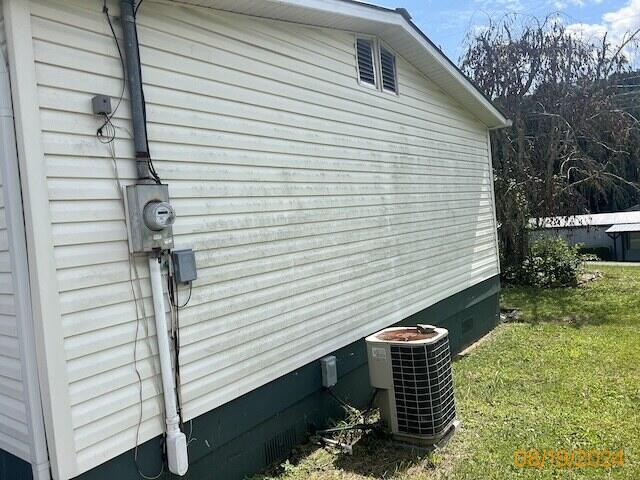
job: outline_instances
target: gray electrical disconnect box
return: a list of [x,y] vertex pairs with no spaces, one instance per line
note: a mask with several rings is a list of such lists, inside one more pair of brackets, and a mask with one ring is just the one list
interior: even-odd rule
[[97,95],[92,98],[92,109],[94,114],[99,115],[108,115],[112,113],[111,98],[106,95]]
[[172,257],[173,261],[175,278],[178,283],[186,283],[191,282],[197,279],[197,273],[194,253],[192,249],[184,249],[182,250],[176,250],[172,252]]
[[164,184],[137,184],[126,187],[126,199],[130,252],[135,253],[151,252],[155,250],[167,250],[173,248],[173,235],[172,228],[175,218],[175,213],[169,202],[168,186]]
[[322,387],[329,388],[337,384],[337,365],[335,356],[327,356],[320,359],[322,375]]

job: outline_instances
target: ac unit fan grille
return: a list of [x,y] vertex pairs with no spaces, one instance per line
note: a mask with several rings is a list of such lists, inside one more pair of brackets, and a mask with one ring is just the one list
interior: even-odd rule
[[444,432],[455,418],[455,408],[448,336],[432,344],[412,346],[391,345],[391,355],[398,428],[400,433],[437,436]]

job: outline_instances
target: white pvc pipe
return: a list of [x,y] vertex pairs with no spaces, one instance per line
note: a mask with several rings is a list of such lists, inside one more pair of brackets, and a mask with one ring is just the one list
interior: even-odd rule
[[166,421],[166,439],[168,464],[170,472],[182,476],[188,471],[188,460],[186,436],[179,430],[179,417],[177,413],[176,396],[168,332],[167,331],[166,315],[160,261],[158,257],[149,255],[149,265],[154,311],[155,322],[164,398]]

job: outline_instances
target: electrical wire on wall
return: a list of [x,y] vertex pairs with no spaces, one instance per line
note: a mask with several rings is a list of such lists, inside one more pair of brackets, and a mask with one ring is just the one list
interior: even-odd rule
[[[185,437],[181,407],[180,372],[180,341],[179,334],[180,310],[185,307],[191,297],[191,286],[188,300],[182,304],[179,299],[178,284],[184,280],[176,278],[171,251],[173,237],[161,244],[154,235],[152,245],[137,245],[138,236],[129,237],[129,262],[131,291],[135,305],[136,331],[134,342],[133,363],[139,386],[139,414],[135,438],[134,459],[138,473],[145,480],[155,480],[169,472],[184,475],[188,469],[188,458],[187,447],[193,433],[191,422],[189,438]],[[107,4],[107,0],[103,0],[103,10],[121,63],[123,84],[116,107],[112,111],[110,98],[104,95],[97,95],[92,99],[94,113],[101,115],[103,122],[96,132],[97,139],[108,147],[126,221],[128,197],[131,202],[129,192],[168,196],[167,186],[163,184],[153,164],[149,146],[147,112],[142,81],[142,71],[137,27],[135,18],[142,4],[141,0],[136,5],[135,0],[121,0],[121,25],[125,42],[121,48]],[[140,333],[141,313],[144,319],[145,337],[149,351],[145,358],[152,363],[152,381],[157,382],[158,376],[155,370],[156,355],[151,345],[147,315],[135,253],[148,253],[149,271],[154,308],[152,316],[155,325],[162,383],[161,390],[156,384],[156,391],[163,391],[164,416],[166,423],[162,445],[162,463],[159,473],[153,476],[145,475],[138,464],[138,447],[143,419],[143,378],[138,365],[138,342]],[[123,99],[127,83],[131,97],[131,111],[134,135],[128,134],[134,142],[137,184],[122,188],[114,144],[119,129],[127,130],[116,125],[113,119]],[[145,209],[145,224],[136,225],[135,233],[157,230],[157,224],[165,229],[173,223],[175,215],[169,202],[143,199],[143,203],[135,204],[135,208]],[[168,298],[171,322],[171,338],[167,337],[166,322],[166,294]],[[149,227],[146,211],[152,205],[157,209],[155,222]],[[167,287],[165,292],[163,288],[165,266]],[[173,342],[174,353],[172,362],[171,347]],[[158,204],[163,204],[160,212]]]
[[[165,470],[164,461],[159,473],[154,475],[147,475],[142,472],[138,462],[138,449],[140,429],[142,424],[143,406],[143,381],[138,362],[139,359],[138,346],[140,335],[140,325],[143,324],[145,339],[149,353],[153,352],[150,337],[147,314],[142,291],[141,279],[135,259],[130,252],[128,257],[129,265],[129,281],[134,302],[136,317],[136,325],[134,341],[134,367],[139,387],[139,416],[136,428],[134,455],[134,459],[138,473],[144,480],[155,480],[161,477]],[[114,144],[116,137],[116,127],[109,121],[109,131],[112,136],[107,137],[98,135],[98,140],[107,145],[112,162],[117,187],[122,205],[124,216],[124,199],[122,183],[119,173],[116,154]],[[153,371],[152,376],[155,383],[157,380],[157,372],[152,364]],[[156,384],[156,389],[160,389]]]
[[180,325],[179,312],[188,305],[192,295],[193,283],[189,281],[189,292],[187,300],[181,305],[179,299],[179,294],[178,283],[175,274],[175,265],[173,261],[173,256],[168,254],[169,274],[167,278],[167,288],[170,306],[174,319],[172,323],[172,338],[174,342],[175,358],[175,381],[178,398],[178,414],[180,418],[181,429],[184,425],[182,413],[182,397],[180,377],[180,364],[179,360],[180,354]]
[[[123,54],[118,40],[115,31],[106,0],[103,0],[103,6],[102,11],[105,15],[106,19],[114,40],[118,53],[122,71],[123,77],[121,92],[115,107],[111,113],[104,115],[104,123],[97,129],[97,138],[103,143],[111,143],[115,137],[115,127],[111,121],[123,100],[126,87],[126,69]],[[106,132],[103,130],[105,129],[109,130]]]
[[134,10],[134,16],[137,16],[138,11],[144,0],[140,0],[137,4]]
[[[118,100],[115,107],[111,113],[105,116],[103,125],[98,128],[98,136],[107,136],[101,134],[101,131],[108,127],[113,117],[117,111],[123,99],[126,87],[126,70],[124,58],[115,30],[111,16],[107,4],[107,0],[103,0],[103,6],[102,10],[105,15],[117,49],[122,69],[123,75],[122,89]],[[150,153],[148,138],[146,104],[142,84],[140,87],[143,104],[143,111],[147,158],[147,162],[153,181],[160,184],[161,180],[155,169]],[[137,13],[144,0],[142,0],[136,4],[134,12]],[[136,43],[138,46],[138,58],[140,55],[139,44],[137,40],[137,28],[136,30]],[[142,76],[141,66],[138,62],[140,77]]]
[[[143,416],[143,379],[138,363],[138,346],[140,335],[140,326],[142,322],[147,347],[151,356],[153,351],[150,339],[148,320],[142,290],[141,279],[135,259],[130,252],[128,256],[129,268],[129,281],[135,306],[136,324],[134,343],[134,367],[139,387],[139,414],[135,438],[134,459],[139,476],[145,480],[158,480],[165,472],[165,458],[159,472],[153,475],[143,473],[138,462],[138,453],[139,439]],[[118,167],[117,158],[114,144],[117,137],[117,130],[121,129],[128,132],[125,128],[116,126],[113,122],[113,118],[122,102],[126,86],[126,69],[122,52],[107,5],[107,0],[103,0],[103,10],[118,52],[123,74],[121,92],[115,107],[111,113],[103,115],[103,122],[96,132],[96,136],[99,141],[107,146],[112,163],[119,197],[122,205],[123,220],[125,213],[125,203],[123,187]],[[157,375],[154,362],[152,358],[152,377],[158,391],[160,390],[157,384]]]
[[[146,102],[143,86],[141,82],[140,87],[140,91],[142,99],[144,126],[147,156],[147,161],[149,168],[151,174],[156,183],[160,184],[161,182],[160,178],[155,169],[150,153],[148,137]],[[138,57],[140,59],[140,52],[138,35],[136,27],[135,32]],[[144,0],[140,0],[135,7],[134,12],[134,17],[136,17],[139,9],[141,6]],[[142,78],[142,73],[141,62],[138,62],[139,77]]]

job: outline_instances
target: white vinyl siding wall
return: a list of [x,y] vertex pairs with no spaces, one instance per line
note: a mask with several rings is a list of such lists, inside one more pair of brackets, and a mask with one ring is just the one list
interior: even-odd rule
[[[19,341],[16,308],[15,284],[12,272],[11,257],[6,220],[6,201],[3,188],[4,182],[2,170],[0,168],[0,448],[28,461],[30,460],[30,441],[21,363],[21,354]],[[0,161],[7,161],[3,157]]]
[[0,2],[0,49],[2,52],[2,57],[7,61],[6,41],[5,24],[3,12],[3,5],[1,0]]
[[[4,175],[6,158],[0,158],[3,165],[0,169],[0,449],[7,451],[14,455],[27,461],[31,461],[31,452],[25,394],[21,364],[21,352],[18,334],[18,321],[15,289],[16,282],[13,274],[6,211],[9,206],[6,196],[5,182]],[[2,15],[2,3],[0,0],[0,47],[6,60],[6,41],[4,25],[4,19]]]
[[[15,299],[15,286],[12,273],[5,212],[5,203],[4,194],[0,190],[0,448],[28,461],[30,460],[30,443],[20,358],[20,351]],[[4,181],[0,170],[0,182]]]
[[[138,17],[152,157],[159,174],[168,185],[178,217],[174,230],[177,245],[195,248],[199,272],[189,306],[181,312],[181,390],[185,419],[193,418],[324,355],[498,273],[486,129],[402,59],[397,57],[399,97],[363,88],[357,83],[353,34],[282,23],[211,10],[152,2],[144,4]],[[139,410],[138,384],[133,363],[136,317],[130,284],[125,224],[108,149],[94,138],[99,122],[91,114],[91,97],[97,92],[119,97],[122,78],[120,63],[99,2],[40,0],[31,5],[34,48],[67,362],[78,474],[134,446]],[[147,343],[141,326],[137,362],[143,378],[143,418],[139,442],[162,432],[162,407],[152,354],[154,339]],[[126,184],[134,181],[135,170],[128,130],[122,129],[115,144],[119,170]],[[114,121],[130,131],[126,98]],[[152,310],[145,279],[146,312]],[[142,261],[139,273],[148,275]]]

